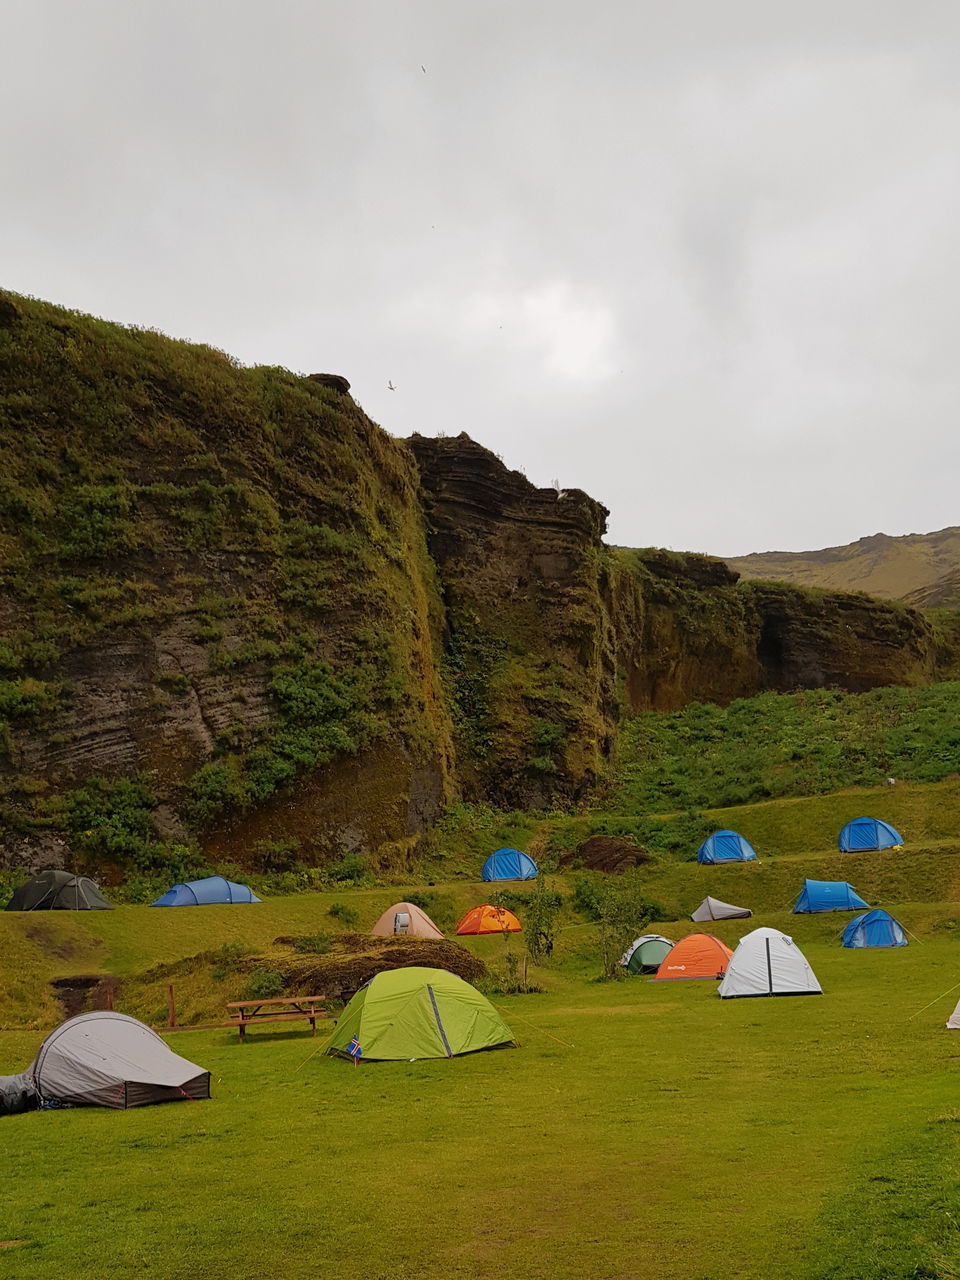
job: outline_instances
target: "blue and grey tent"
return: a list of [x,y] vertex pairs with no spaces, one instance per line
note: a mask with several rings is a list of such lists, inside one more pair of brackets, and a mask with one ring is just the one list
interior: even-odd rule
[[841,852],[858,851],[873,851],[892,847],[903,843],[902,838],[895,828],[883,821],[867,817],[859,817],[847,823],[840,832],[838,838],[838,845]]
[[793,909],[793,913],[810,913],[832,911],[854,910],[860,908],[867,908],[868,904],[858,895],[851,885],[845,882],[823,882],[810,879],[806,879],[801,893]]
[[482,881],[525,880],[535,878],[538,874],[538,868],[534,861],[526,854],[510,848],[504,848],[496,851],[487,858],[482,870]]
[[908,945],[905,931],[896,919],[884,910],[877,909],[856,917],[848,923],[843,933],[842,945],[847,948],[884,947],[900,947]]
[[711,834],[701,845],[697,852],[697,863],[711,864],[724,862],[757,860],[757,854],[747,840],[737,832],[724,829]]
[[247,886],[229,881],[221,876],[212,876],[199,880],[175,885],[151,905],[157,907],[176,907],[204,905],[257,903],[261,901]]

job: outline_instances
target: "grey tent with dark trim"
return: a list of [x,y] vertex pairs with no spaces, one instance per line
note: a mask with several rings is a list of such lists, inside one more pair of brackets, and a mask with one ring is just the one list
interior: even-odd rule
[[114,907],[106,900],[93,880],[84,876],[78,876],[63,870],[48,870],[40,873],[17,889],[4,910],[11,911],[56,910],[110,910]]
[[695,922],[740,918],[747,918],[752,916],[751,910],[723,902],[714,898],[707,896],[691,915],[690,919]]
[[132,1017],[111,1011],[99,1011],[79,1015],[63,1023],[45,1039],[31,1067],[20,1076],[0,1078],[0,1110],[24,1110],[50,1102],[121,1109],[180,1099],[202,1099],[210,1097],[210,1073],[174,1053],[152,1029]]

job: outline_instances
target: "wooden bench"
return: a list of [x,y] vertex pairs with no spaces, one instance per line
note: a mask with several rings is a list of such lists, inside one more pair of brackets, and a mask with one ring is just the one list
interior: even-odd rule
[[262,1023],[295,1020],[309,1020],[311,1028],[311,1035],[316,1036],[316,1019],[329,1017],[325,1006],[326,998],[321,996],[298,996],[231,1002],[227,1005],[233,1020],[229,1025],[238,1027],[240,1040],[244,1043],[246,1027]]

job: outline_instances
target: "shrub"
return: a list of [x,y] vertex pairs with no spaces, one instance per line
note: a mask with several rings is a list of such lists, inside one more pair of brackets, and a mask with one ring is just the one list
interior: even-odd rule
[[371,879],[369,869],[362,856],[356,853],[347,853],[328,867],[327,872],[329,879],[337,883],[351,883],[358,884]]
[[606,877],[600,874],[578,876],[574,889],[574,905],[598,925],[597,938],[603,978],[613,978],[623,976],[618,963],[620,955],[651,919],[662,918],[667,914],[661,905],[647,898],[644,884],[630,870],[619,877]]
[[261,966],[251,972],[244,988],[243,999],[270,999],[279,995],[282,991],[284,983],[281,974],[273,970]]
[[557,919],[563,903],[563,895],[548,889],[541,875],[536,882],[533,893],[529,896],[527,908],[523,922],[526,944],[530,955],[534,962],[540,962],[547,958],[552,952],[555,940]]
[[351,907],[347,904],[336,902],[328,908],[328,914],[347,928],[354,926],[358,923],[359,919],[358,913]]
[[311,954],[320,955],[325,954],[330,950],[331,942],[329,936],[321,931],[311,935],[294,938],[293,945],[294,950],[301,954]]
[[233,941],[222,944],[214,953],[215,962],[211,972],[211,977],[217,981],[222,981],[227,977],[242,971],[244,959],[250,954],[249,948],[239,941]]

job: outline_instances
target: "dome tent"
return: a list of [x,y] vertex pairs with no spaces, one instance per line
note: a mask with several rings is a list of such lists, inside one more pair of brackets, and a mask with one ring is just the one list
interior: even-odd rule
[[827,882],[805,879],[803,889],[793,909],[793,913],[812,913],[837,910],[855,910],[859,908],[868,908],[869,904],[865,902],[847,882]]
[[526,854],[513,849],[503,848],[490,855],[485,862],[482,871],[482,881],[526,880],[536,878],[538,869],[534,861]]
[[[445,970],[415,966],[379,972],[354,995],[339,1019],[328,1053],[376,1061],[451,1057],[490,1048],[516,1046],[513,1034],[487,999],[463,979]],[[359,1052],[354,1055],[352,1044],[359,1045]]]
[[626,950],[618,962],[631,975],[655,971],[675,944],[661,935],[652,934],[639,936]]
[[843,933],[842,944],[845,948],[887,948],[902,947],[908,945],[905,931],[896,919],[884,910],[877,909],[856,917],[848,923]]
[[680,940],[665,957],[658,968],[653,981],[722,978],[733,952],[722,941],[711,935],[699,933],[693,933]]
[[23,1075],[0,1081],[0,1098],[13,1096],[9,1081],[20,1082],[22,1101],[36,1105],[54,1101],[79,1106],[101,1106],[118,1110],[165,1101],[210,1097],[210,1073],[174,1053],[154,1031],[134,1018],[119,1013],[102,1011],[82,1014],[63,1023],[45,1039],[31,1067]]
[[261,901],[247,886],[229,881],[221,876],[212,876],[199,880],[175,885],[150,905],[156,907],[181,907],[188,906],[261,903]]
[[713,833],[702,843],[697,852],[697,863],[708,864],[728,862],[757,860],[757,854],[747,840],[735,831],[724,829]]
[[460,936],[468,936],[523,931],[520,922],[514,914],[505,908],[484,904],[469,910],[457,925],[456,934]]
[[440,930],[424,911],[417,905],[406,902],[399,902],[388,908],[378,919],[372,928],[371,933],[376,936],[390,936],[396,934],[423,939],[438,939],[444,936]]
[[841,852],[860,851],[874,851],[901,845],[904,841],[896,829],[883,821],[867,817],[860,817],[848,822],[841,830],[838,837],[838,847]]
[[74,875],[64,870],[48,870],[40,873],[17,889],[4,910],[11,911],[56,910],[113,910],[112,906],[101,893],[94,881],[87,877]]
[[805,957],[789,936],[770,928],[757,928],[740,940],[717,992],[722,999],[750,997],[822,994],[822,989]]
[[748,918],[752,916],[752,910],[725,903],[711,897],[707,896],[691,915],[690,919],[694,922],[739,918]]

